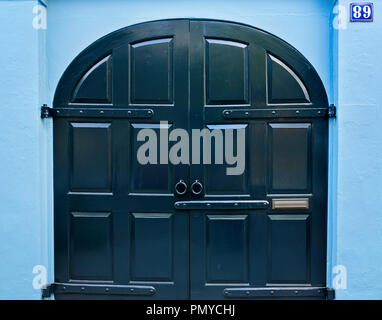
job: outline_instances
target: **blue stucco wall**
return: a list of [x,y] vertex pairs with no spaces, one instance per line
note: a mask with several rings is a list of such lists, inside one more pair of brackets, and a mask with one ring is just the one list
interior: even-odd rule
[[32,288],[33,266],[44,263],[42,260],[44,248],[42,240],[43,234],[47,234],[44,216],[47,212],[42,205],[46,190],[42,189],[44,177],[41,171],[40,162],[42,142],[41,137],[45,135],[44,125],[39,118],[39,98],[41,90],[39,76],[42,69],[39,63],[39,47],[42,42],[42,38],[32,26],[33,15],[32,11],[35,1],[0,1],[0,92],[2,99],[0,110],[1,127],[0,142],[1,155],[0,160],[0,259],[0,299],[8,299],[39,298],[40,293]]
[[[382,21],[380,17],[382,10],[382,2],[378,0],[374,2],[376,16],[374,23],[347,23],[346,28],[338,31],[338,73],[334,80],[338,89],[337,103],[338,107],[338,171],[336,255],[336,263],[347,267],[347,290],[340,290],[337,295],[339,298],[382,299],[382,210],[379,204],[382,199],[382,133],[381,129],[382,113],[382,92],[381,88],[382,80],[382,61],[379,56],[382,51]],[[350,1],[342,1],[338,3],[348,9]]]
[[[3,182],[0,186],[0,257],[7,259],[7,264],[0,264],[0,298],[39,298],[40,292],[32,288],[32,266],[40,264],[48,268],[48,281],[53,281],[52,138],[52,120],[39,120],[39,106],[43,103],[51,104],[58,81],[67,66],[79,52],[101,36],[128,25],[150,20],[185,17],[210,18],[242,22],[264,29],[282,38],[297,48],[315,67],[324,83],[330,102],[338,105],[338,119],[330,122],[328,261],[328,285],[331,286],[333,266],[340,264],[347,268],[347,289],[337,291],[337,298],[366,298],[381,299],[382,279],[378,266],[382,261],[382,220],[378,202],[381,198],[382,157],[381,150],[382,134],[378,129],[378,122],[382,117],[378,104],[382,94],[380,87],[381,77],[376,71],[382,68],[378,56],[382,26],[378,19],[373,23],[346,24],[346,29],[339,30],[332,28],[334,2],[330,0],[258,0],[238,1],[164,0],[160,2],[152,0],[48,0],[48,30],[36,30],[32,27],[33,7],[38,1],[21,1],[0,1],[0,71],[0,94],[6,98],[0,113],[2,121],[0,147],[5,151],[0,159],[0,177]],[[347,9],[349,1],[340,0],[338,4]]]

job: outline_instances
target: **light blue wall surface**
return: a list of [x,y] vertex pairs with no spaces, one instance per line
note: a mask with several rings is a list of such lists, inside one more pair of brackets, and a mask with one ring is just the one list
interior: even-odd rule
[[[382,117],[378,104],[381,99],[381,76],[376,72],[382,68],[378,53],[381,48],[382,25],[378,20],[371,24],[347,24],[347,29],[338,31],[331,28],[333,0],[262,0],[240,1],[163,0],[159,2],[151,0],[48,0],[48,24],[45,43],[45,31],[32,29],[32,8],[37,1],[0,1],[0,73],[0,92],[4,102],[0,114],[2,120],[0,145],[3,155],[0,160],[1,193],[0,210],[0,256],[8,262],[0,265],[0,298],[38,298],[40,293],[32,288],[32,267],[40,263],[48,267],[49,281],[53,281],[52,186],[52,120],[39,120],[39,106],[45,102],[51,106],[55,89],[60,77],[69,63],[89,44],[108,33],[131,24],[157,19],[189,17],[222,19],[246,23],[268,31],[282,38],[297,48],[315,67],[324,83],[330,100],[338,105],[338,120],[331,122],[329,197],[328,285],[331,285],[331,268],[337,264],[343,264],[348,270],[348,289],[336,291],[339,298],[382,298],[382,281],[379,265],[382,261],[382,213],[378,206],[381,196],[382,157],[381,148],[382,133],[378,129],[378,122]],[[365,50],[365,40],[372,41],[368,45],[373,50]],[[348,1],[340,0],[340,4],[348,8]],[[361,66],[366,72],[359,76]]]
[[40,168],[42,142],[41,137],[46,134],[39,116],[39,99],[40,91],[39,76],[40,72],[39,59],[39,46],[41,42],[37,31],[32,26],[33,15],[32,11],[35,1],[0,1],[0,92],[1,98],[0,117],[1,121],[0,146],[1,153],[0,164],[0,299],[8,299],[39,298],[40,293],[32,288],[32,270],[35,265],[42,264],[43,252],[42,234],[47,234],[46,225],[44,221],[43,199],[47,190],[43,188],[44,175]]
[[[347,290],[338,291],[338,298],[382,299],[382,208],[380,204],[382,200],[382,132],[381,128],[382,120],[382,61],[381,57],[382,49],[382,1],[378,0],[374,2],[376,16],[374,23],[347,23],[346,28],[338,31],[338,75],[336,79],[338,88],[338,153],[337,240],[336,263],[346,266],[348,275]],[[348,9],[350,1],[342,1],[338,3]]]

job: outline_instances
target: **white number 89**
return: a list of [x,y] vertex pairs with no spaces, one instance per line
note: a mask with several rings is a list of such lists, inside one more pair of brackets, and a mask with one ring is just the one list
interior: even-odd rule
[[371,16],[371,7],[366,5],[367,6],[363,6],[363,9],[361,6],[357,5],[355,6],[353,6],[353,14],[354,18],[359,19],[361,16],[362,14],[362,18],[367,19]]

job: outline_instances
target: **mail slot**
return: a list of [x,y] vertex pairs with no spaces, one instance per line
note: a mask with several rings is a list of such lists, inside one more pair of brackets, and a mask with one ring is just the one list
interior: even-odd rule
[[280,198],[278,199],[272,199],[272,209],[309,209],[309,198]]

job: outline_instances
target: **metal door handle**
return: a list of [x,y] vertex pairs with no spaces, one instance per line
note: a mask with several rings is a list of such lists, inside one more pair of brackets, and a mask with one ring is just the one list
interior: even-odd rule
[[197,180],[196,180],[192,183],[191,188],[191,190],[194,195],[198,195],[202,193],[203,189],[203,187],[202,183]]
[[213,201],[177,201],[174,205],[176,209],[183,210],[244,210],[250,210],[267,209],[269,206],[269,202],[266,200],[223,200]]
[[175,184],[175,190],[176,194],[180,195],[184,195],[187,191],[187,184],[182,180],[181,180]]

